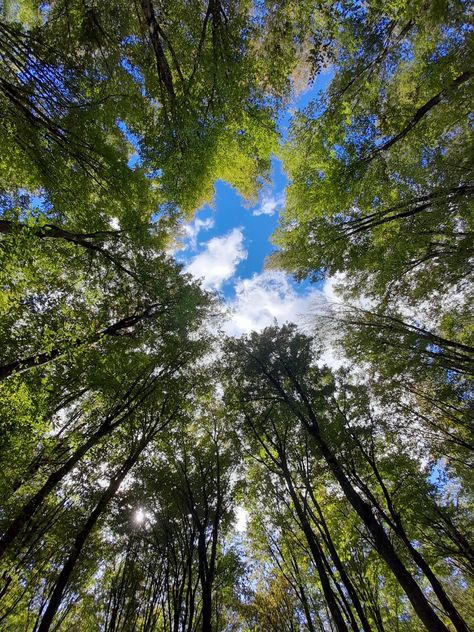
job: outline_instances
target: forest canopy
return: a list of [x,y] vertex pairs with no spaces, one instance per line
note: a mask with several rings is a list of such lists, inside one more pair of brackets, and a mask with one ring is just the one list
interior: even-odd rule
[[[2,0],[0,14],[0,629],[10,632],[299,632],[467,632],[474,629],[474,36],[472,5],[464,0],[340,0],[113,0]],[[338,298],[292,322],[279,322],[239,336],[224,334],[225,299],[192,277],[175,255],[180,236],[204,204],[213,204],[216,184],[224,181],[251,205],[269,182],[272,161],[280,160],[289,183],[266,265],[314,286],[335,284]],[[295,107],[300,94],[310,95],[304,107]],[[315,89],[322,74],[329,78],[324,89]]]

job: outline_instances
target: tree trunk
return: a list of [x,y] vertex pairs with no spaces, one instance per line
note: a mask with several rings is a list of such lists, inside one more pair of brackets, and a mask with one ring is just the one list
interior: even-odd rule
[[444,590],[444,589],[428,563],[417,549],[412,544],[403,526],[400,516],[396,511],[389,493],[385,485],[374,460],[365,455],[370,464],[378,482],[382,489],[393,523],[392,528],[404,543],[411,555],[414,561],[427,578],[431,585],[441,605],[444,609],[451,620],[457,632],[469,632],[468,627]]
[[86,522],[75,538],[72,549],[62,568],[57,580],[48,605],[38,628],[38,632],[49,632],[55,615],[60,605],[65,590],[78,559],[86,542],[97,522],[109,503],[116,493],[125,477],[135,464],[150,438],[147,436],[143,438],[138,447],[131,456],[129,456],[121,468],[118,475],[110,482],[108,487],[102,496]]
[[344,567],[332,540],[329,529],[326,522],[322,511],[314,496],[313,490],[309,489],[308,481],[304,481],[317,511],[323,538],[327,546],[333,561],[337,569],[361,622],[364,632],[372,632],[372,629],[366,616],[358,595],[356,590]]
[[0,559],[7,549],[20,534],[25,526],[32,518],[42,503],[49,494],[64,477],[68,475],[79,461],[88,451],[92,447],[109,432],[109,428],[101,428],[78,449],[74,453],[60,468],[51,474],[42,486],[24,506],[5,532],[0,541]]
[[266,376],[280,394],[289,408],[301,422],[317,447],[340,486],[346,497],[372,536],[376,550],[387,564],[397,579],[406,594],[419,618],[430,632],[449,632],[448,628],[439,618],[416,582],[399,557],[386,533],[374,515],[370,506],[358,493],[344,472],[336,457],[324,440],[320,433],[318,421],[307,395],[298,380],[287,365],[282,362],[286,372],[298,394],[307,412],[307,417],[299,408],[295,407],[292,401],[279,381],[267,371],[265,371]]
[[148,29],[151,42],[155,57],[158,77],[160,85],[164,90],[165,93],[169,98],[172,116],[174,117],[176,113],[176,96],[174,87],[172,74],[164,51],[160,36],[160,29],[156,17],[153,5],[151,0],[141,0],[141,4]]
[[90,240],[99,240],[114,235],[118,235],[120,231],[98,231],[95,233],[73,233],[61,227],[51,224],[47,224],[38,227],[30,226],[4,219],[0,219],[0,233],[9,234],[16,232],[27,232],[41,239],[49,238],[60,239],[89,250],[98,253],[113,264],[116,268],[130,276],[137,278],[135,274],[124,266],[118,259],[102,246]]
[[317,569],[325,599],[332,616],[338,632],[349,632],[343,617],[331,586],[329,578],[326,571],[320,546],[302,507],[298,496],[292,482],[289,471],[282,461],[282,472],[286,483],[303,531],[309,546]]
[[141,321],[152,317],[158,314],[158,304],[152,304],[140,313],[135,315],[125,317],[91,335],[90,337],[82,338],[77,338],[69,341],[65,347],[59,347],[48,352],[35,354],[35,355],[20,359],[0,367],[0,381],[7,378],[13,374],[25,371],[51,362],[64,354],[68,349],[80,347],[82,345],[90,345],[98,341],[104,336],[112,336],[116,335],[121,331],[134,326]]
[[360,161],[364,163],[369,163],[379,154],[389,149],[396,143],[405,137],[431,109],[440,103],[445,94],[451,90],[456,89],[464,83],[471,79],[472,75],[472,71],[466,71],[455,79],[445,88],[436,95],[430,99],[417,110],[410,121],[408,123],[401,131],[377,148],[370,154]]
[[306,424],[308,431],[315,441],[321,453],[348,500],[367,528],[373,539],[376,549],[387,564],[404,590],[419,618],[430,632],[450,632],[436,614],[418,585],[399,557],[383,528],[376,519],[370,507],[359,495],[343,471],[334,455],[322,438],[318,430],[310,424]]
[[48,495],[64,477],[68,475],[84,455],[103,438],[111,432],[121,423],[126,420],[133,411],[147,398],[154,383],[154,379],[149,383],[147,378],[138,393],[133,395],[133,388],[138,385],[138,380],[134,381],[131,386],[122,397],[124,405],[114,409],[91,437],[71,455],[67,461],[57,470],[50,475],[42,486],[24,506],[5,532],[0,540],[0,558],[4,555],[5,551],[22,531],[25,526],[30,520]]

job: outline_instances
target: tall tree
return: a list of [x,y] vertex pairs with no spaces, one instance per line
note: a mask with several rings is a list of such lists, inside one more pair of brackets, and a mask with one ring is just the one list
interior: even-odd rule
[[324,278],[339,272],[348,276],[347,288],[353,295],[368,294],[378,302],[404,300],[413,305],[429,296],[440,301],[449,287],[472,302],[470,289],[472,252],[472,160],[472,134],[469,111],[472,100],[472,32],[466,25],[469,20],[464,3],[450,2],[440,8],[420,2],[388,5],[381,11],[376,2],[361,6],[350,3],[334,6],[328,17],[335,38],[331,46],[335,74],[326,95],[295,116],[285,152],[285,165],[290,179],[285,210],[274,241],[282,250],[276,253],[274,262],[301,277]]
[[[340,443],[344,436],[338,426],[342,421],[336,400],[332,403],[335,385],[327,371],[317,369],[314,363],[310,340],[290,327],[280,329],[269,328],[260,335],[254,334],[240,342],[228,342],[227,351],[231,368],[229,372],[237,389],[237,397],[258,407],[267,402],[266,406],[273,406],[284,415],[290,415],[309,437],[332,476],[367,530],[375,549],[388,566],[405,592],[416,613],[427,629],[447,629],[413,577],[397,546],[392,543],[379,516],[379,508],[370,493],[361,489],[357,481],[353,479],[346,457],[347,447]],[[467,626],[448,598],[450,617],[457,630],[467,630]]]

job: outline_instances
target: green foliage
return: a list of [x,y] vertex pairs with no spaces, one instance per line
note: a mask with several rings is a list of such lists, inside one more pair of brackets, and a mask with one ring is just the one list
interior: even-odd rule
[[[215,0],[113,2],[21,0],[0,5],[0,627],[11,632],[61,630],[228,632],[346,630],[417,632],[421,629],[466,632],[474,623],[472,579],[474,575],[472,227],[472,30],[467,2],[399,2]],[[201,289],[166,252],[179,225],[213,197],[215,181],[225,180],[247,199],[255,199],[275,152],[282,156],[290,181],[271,264],[311,280],[341,279],[343,302],[315,320],[316,335],[308,336],[291,323],[225,341],[212,334],[221,311],[217,298]],[[278,117],[324,68],[334,73],[327,92],[293,117],[288,140],[278,137]],[[337,371],[323,365],[327,347],[336,348],[345,365]],[[248,512],[247,532],[238,534],[233,523],[241,512]]]
[[283,266],[300,277],[324,278],[339,272],[347,276],[347,291],[354,295],[368,295],[378,302],[405,300],[412,305],[422,302],[428,294],[439,299],[450,287],[469,292],[472,251],[472,134],[469,110],[472,99],[472,31],[465,23],[467,19],[462,3],[450,3],[446,13],[416,11],[417,2],[396,6],[384,5],[383,11],[370,2],[366,12],[356,10],[340,17],[341,26],[335,40],[335,75],[326,95],[295,116],[285,154],[285,165],[290,179],[286,208],[274,241],[282,250],[275,255],[274,264]]

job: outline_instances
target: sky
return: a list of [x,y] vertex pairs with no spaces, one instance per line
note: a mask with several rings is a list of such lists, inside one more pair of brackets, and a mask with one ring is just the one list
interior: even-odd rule
[[[228,335],[240,336],[253,330],[259,330],[274,323],[294,322],[303,328],[311,328],[311,314],[320,310],[321,302],[335,300],[333,281],[315,285],[308,282],[297,283],[284,272],[264,270],[265,259],[274,249],[270,239],[278,224],[278,217],[284,206],[285,198],[285,188],[289,182],[280,160],[272,158],[270,183],[262,188],[257,204],[249,204],[229,185],[220,181],[215,184],[215,197],[212,205],[205,205],[186,226],[180,249],[175,252],[176,259],[185,265],[185,270],[201,281],[205,288],[219,292],[228,306],[229,317],[221,326]],[[299,95],[291,110],[303,109],[320,91],[325,89],[331,78],[331,73],[321,74],[313,87]],[[245,534],[249,517],[245,509],[240,506],[236,508],[234,528],[237,533]],[[287,134],[291,115],[290,108],[278,122],[283,139]],[[339,362],[330,349],[323,355],[324,362],[337,367]]]
[[[186,226],[180,249],[175,252],[176,259],[185,265],[185,270],[201,281],[206,289],[217,291],[225,300],[231,315],[223,325],[224,332],[237,336],[252,330],[260,330],[276,321],[281,324],[290,321],[303,325],[311,320],[311,315],[322,302],[333,297],[333,283],[313,285],[308,282],[297,283],[283,272],[264,270],[265,258],[274,250],[270,238],[278,224],[278,217],[284,206],[285,190],[288,180],[280,160],[272,158],[270,183],[261,189],[257,204],[250,204],[225,182],[218,181],[215,186],[215,198],[212,205],[205,205]],[[286,136],[292,111],[304,108],[320,91],[325,89],[331,78],[331,72],[320,74],[315,83],[300,95],[280,119],[279,126],[282,136]]]

